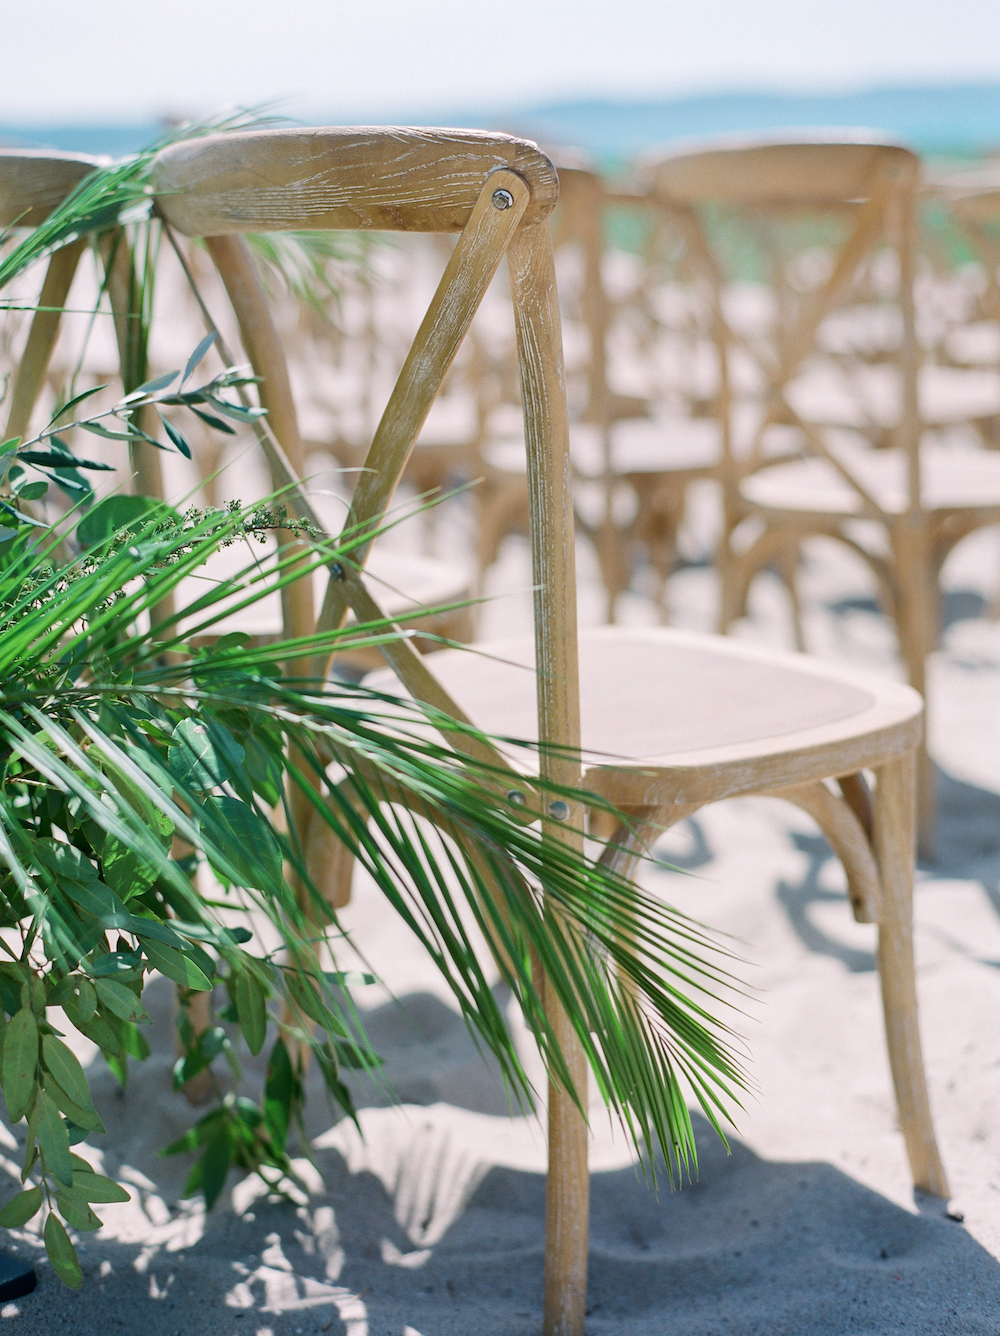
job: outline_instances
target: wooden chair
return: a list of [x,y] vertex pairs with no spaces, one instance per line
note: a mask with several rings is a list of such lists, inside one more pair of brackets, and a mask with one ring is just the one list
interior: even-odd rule
[[[911,938],[914,755],[921,729],[921,699],[909,688],[795,656],[767,653],[721,639],[661,630],[601,629],[578,638],[575,613],[572,483],[558,313],[548,216],[556,200],[557,179],[549,161],[532,144],[496,133],[397,128],[268,131],[212,137],[166,149],[155,163],[153,179],[162,216],[185,235],[204,236],[232,298],[258,367],[273,371],[267,304],[239,233],[270,228],[332,227],[457,232],[460,237],[377,429],[349,522],[374,527],[384,514],[427,412],[500,260],[506,254],[518,331],[531,507],[536,635],[531,642],[497,647],[504,661],[451,650],[423,660],[404,641],[385,650],[392,667],[379,684],[401,684],[415,697],[488,730],[542,739],[541,765],[546,778],[599,790],[634,816],[647,836],[712,801],[744,793],[771,793],[813,813],[847,866],[855,914],[879,922],[879,962],[891,1066],[914,1182],[929,1192],[948,1194],[936,1146],[920,1057]],[[549,1336],[579,1336],[584,1326],[587,1256],[587,1135],[585,1122],[565,1091],[551,1088],[544,1328]],[[378,609],[361,576],[339,563],[332,567],[319,625],[339,625],[349,606],[363,619]],[[552,1020],[579,1089],[587,1088],[582,1058],[565,1017],[553,1007]],[[585,816],[580,802],[550,808],[568,842],[582,840]],[[638,850],[634,833],[623,828],[607,856],[626,868]],[[276,438],[265,443],[275,466],[294,485],[294,471]],[[584,771],[571,756],[581,743],[581,661]],[[293,493],[300,515],[312,514],[302,489]],[[870,802],[864,770],[876,778]],[[839,794],[824,781],[839,778]]]
[[[927,401],[938,382],[922,380],[914,310],[915,214],[919,161],[909,149],[865,132],[847,132],[729,142],[655,155],[647,164],[651,196],[679,221],[714,295],[714,332],[719,362],[725,528],[719,559],[723,584],[722,629],[744,612],[750,581],[765,565],[781,561],[789,572],[804,538],[818,533],[835,539],[860,555],[874,572],[882,604],[895,622],[908,681],[924,694],[925,662],[938,637],[938,579],[943,561],[956,542],[979,526],[1000,521],[1000,459],[978,450],[959,452],[923,436],[930,421],[961,420],[962,405],[933,409]],[[745,237],[764,227],[803,225],[800,247],[816,245],[816,227],[840,225],[841,244],[829,249],[825,275],[799,295],[788,280],[788,254],[773,266],[775,317],[767,337],[754,341],[726,313],[726,277],[703,214],[712,205],[729,207],[744,221]],[[822,338],[831,318],[855,300],[859,283],[879,254],[896,254],[899,282],[884,303],[899,323],[879,366],[859,367],[860,355],[846,365],[823,353]],[[752,361],[762,381],[757,425],[744,456],[738,456],[733,444],[733,402],[728,386],[733,357]],[[930,848],[934,819],[933,770],[923,750],[919,769],[921,844]],[[766,468],[768,432],[795,430],[801,458]],[[763,532],[743,551],[733,535],[748,514],[762,522]],[[888,553],[858,534],[857,519],[875,520],[885,537]],[[857,340],[862,343],[874,311],[863,303],[850,311]]]
[[[615,621],[617,600],[630,584],[632,547],[643,547],[657,575],[655,600],[663,617],[666,581],[676,565],[678,529],[683,518],[689,485],[715,475],[720,454],[717,424],[666,411],[643,395],[624,394],[613,389],[609,372],[609,343],[615,312],[607,291],[604,273],[606,213],[614,202],[639,203],[635,196],[616,196],[608,191],[598,174],[588,165],[559,164],[563,238],[578,244],[582,259],[581,314],[588,336],[586,408],[581,422],[570,438],[577,471],[584,477],[601,477],[605,493],[604,514],[597,524],[581,523],[597,549],[608,601],[607,620]],[[616,520],[613,495],[622,482],[631,490],[636,505],[625,525]]]
[[[579,263],[573,314],[586,343],[572,397],[579,406],[570,431],[571,456],[579,485],[575,522],[595,548],[606,596],[607,621],[615,621],[618,601],[630,584],[635,550],[643,552],[656,573],[655,603],[665,617],[665,587],[677,561],[677,537],[691,483],[714,476],[719,460],[719,433],[715,421],[694,419],[642,396],[614,389],[609,372],[609,340],[616,315],[604,278],[606,210],[617,200],[644,207],[643,197],[610,195],[598,174],[580,154],[560,149],[553,157],[560,180],[560,200],[553,238],[556,250],[576,250]],[[480,574],[496,559],[501,539],[510,531],[529,527],[523,444],[520,432],[485,447],[486,493],[479,523]],[[623,519],[617,512],[622,487],[632,495]],[[598,505],[587,504],[587,490],[601,493]],[[564,290],[562,303],[565,314],[569,294]]]

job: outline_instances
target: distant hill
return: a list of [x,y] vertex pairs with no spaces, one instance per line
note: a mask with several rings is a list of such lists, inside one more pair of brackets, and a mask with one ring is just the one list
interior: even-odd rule
[[[392,119],[397,123],[460,125],[507,129],[552,144],[579,146],[606,163],[623,162],[654,145],[690,136],[769,130],[795,126],[866,126],[882,129],[931,155],[977,156],[1000,148],[1000,88],[1000,84],[894,87],[842,93],[807,94],[744,92],[708,94],[672,99],[617,100],[581,99],[530,107],[449,109],[435,113],[404,111]],[[128,124],[0,125],[0,142],[15,144],[44,144],[69,150],[120,155],[154,140],[159,127],[151,121]]]

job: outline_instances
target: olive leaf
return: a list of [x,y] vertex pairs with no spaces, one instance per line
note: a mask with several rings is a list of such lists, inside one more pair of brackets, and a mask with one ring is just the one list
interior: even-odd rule
[[2,1083],[10,1121],[15,1124],[28,1112],[34,1098],[39,1047],[38,1027],[33,1012],[27,1007],[23,1007],[14,1016],[6,1028],[2,1060]]
[[50,1211],[44,1226],[43,1239],[48,1257],[57,1276],[68,1288],[79,1289],[82,1284],[82,1273],[75,1249],[64,1226],[55,1213]]

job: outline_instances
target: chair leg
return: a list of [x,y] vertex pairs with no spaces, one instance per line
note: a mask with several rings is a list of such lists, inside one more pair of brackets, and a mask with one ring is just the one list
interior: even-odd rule
[[897,629],[901,655],[909,684],[923,696],[925,701],[925,734],[917,753],[917,836],[920,856],[929,861],[933,858],[934,837],[936,821],[936,779],[934,766],[927,749],[927,715],[926,666],[928,657],[937,644],[939,615],[938,608],[939,592],[936,578],[928,568],[923,531],[900,525],[890,532],[899,589],[897,608]]
[[[588,1126],[576,1104],[565,1090],[550,1081],[548,1096],[548,1171],[546,1181],[546,1230],[544,1308],[544,1336],[583,1336],[585,1321],[589,1224]],[[588,1064],[568,1016],[553,997],[546,1000],[548,1017],[577,1091],[584,1100],[588,1086]]]
[[882,912],[879,932],[878,961],[889,1057],[899,1116],[915,1187],[943,1198],[949,1197],[948,1183],[936,1143],[929,1102],[919,1036],[913,947],[912,910],[916,803],[916,756],[913,751],[878,768],[873,812],[873,838],[882,881]]
[[796,650],[801,653],[806,653],[806,646],[798,584],[798,568],[800,560],[800,551],[798,542],[793,539],[783,550],[777,564],[780,575],[786,586],[789,597],[793,636]]

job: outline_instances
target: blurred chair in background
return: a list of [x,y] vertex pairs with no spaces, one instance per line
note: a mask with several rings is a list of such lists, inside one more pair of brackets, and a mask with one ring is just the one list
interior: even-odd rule
[[[1000,521],[1000,457],[936,439],[943,428],[980,411],[981,383],[947,368],[922,367],[915,318],[917,157],[906,148],[861,131],[841,133],[722,143],[663,154],[647,163],[653,196],[683,224],[693,258],[713,292],[713,330],[719,361],[718,409],[723,433],[724,532],[719,557],[723,585],[721,621],[725,628],[744,612],[750,581],[765,566],[780,561],[790,582],[801,543],[812,534],[833,538],[861,556],[875,576],[880,600],[895,624],[907,679],[924,694],[925,662],[938,637],[938,576],[953,543],[976,527]],[[753,312],[751,294],[726,278],[712,224],[715,210],[740,220],[768,279]],[[731,387],[734,362],[757,377],[749,432],[740,424]],[[921,767],[920,827],[924,847],[930,847],[934,813],[932,769],[925,753]],[[748,544],[739,542],[749,516],[755,531]],[[775,464],[792,446],[802,458]]]

